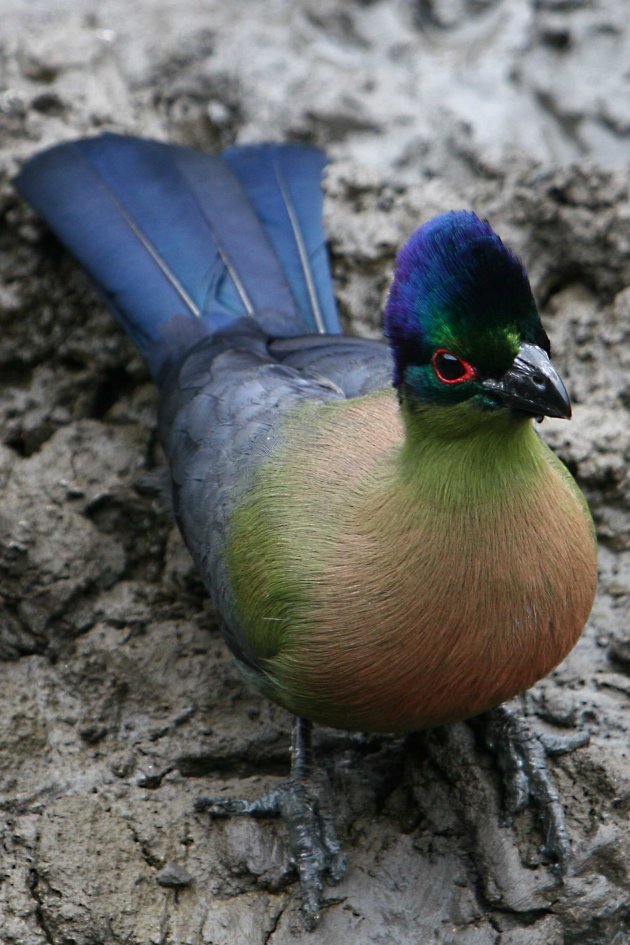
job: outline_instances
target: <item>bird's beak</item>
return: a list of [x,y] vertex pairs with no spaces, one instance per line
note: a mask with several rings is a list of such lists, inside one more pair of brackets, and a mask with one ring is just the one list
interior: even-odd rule
[[482,382],[482,386],[494,395],[497,400],[503,404],[538,417],[546,416],[567,419],[571,418],[571,403],[563,381],[553,366],[547,353],[540,346],[525,343],[521,347],[510,369],[499,379],[488,378]]

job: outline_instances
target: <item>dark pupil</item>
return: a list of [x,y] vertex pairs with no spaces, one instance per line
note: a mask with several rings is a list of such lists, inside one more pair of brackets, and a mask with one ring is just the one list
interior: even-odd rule
[[437,368],[441,376],[447,380],[456,380],[461,377],[467,372],[460,359],[453,355],[448,353],[441,353],[437,358]]

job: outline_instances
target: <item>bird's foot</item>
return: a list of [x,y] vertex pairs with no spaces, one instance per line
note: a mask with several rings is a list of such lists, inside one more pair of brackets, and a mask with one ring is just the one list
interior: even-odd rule
[[287,828],[292,862],[298,872],[302,895],[302,909],[306,931],[313,931],[319,922],[324,888],[325,884],[335,884],[343,878],[346,870],[346,860],[336,836],[333,813],[330,801],[330,788],[324,774],[313,769],[310,751],[310,724],[301,719],[295,719],[293,732],[291,776],[256,800],[218,797],[204,797],[197,799],[195,810],[209,813],[211,817],[244,816],[262,817],[281,816]]
[[584,733],[564,736],[553,736],[535,733],[516,711],[505,706],[500,706],[473,721],[475,729],[482,734],[485,744],[496,756],[505,779],[506,797],[505,808],[509,818],[526,807],[532,800],[539,809],[545,838],[544,852],[555,860],[555,870],[561,875],[565,875],[570,854],[570,843],[560,796],[548,764],[548,757],[569,752],[588,743],[588,735]]

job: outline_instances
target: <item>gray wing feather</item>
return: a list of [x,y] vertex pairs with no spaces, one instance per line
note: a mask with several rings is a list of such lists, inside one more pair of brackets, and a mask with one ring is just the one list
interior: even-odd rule
[[269,346],[270,352],[284,364],[292,367],[311,377],[324,377],[341,389],[346,398],[360,396],[391,385],[393,364],[388,346],[381,341],[347,336],[308,336],[274,341]]
[[[323,401],[343,398],[343,394],[323,379],[319,381],[306,377],[294,367],[278,363],[257,353],[234,349],[224,351],[214,358],[206,371],[200,371],[198,363],[192,372],[184,361],[178,370],[186,386],[181,387],[176,377],[164,390],[161,431],[163,444],[170,464],[175,515],[187,545],[206,585],[212,593],[219,608],[228,621],[231,605],[223,561],[227,527],[234,506],[246,491],[252,475],[261,463],[280,443],[280,422],[288,410],[305,400]],[[190,384],[193,374],[199,381],[198,388]],[[192,356],[200,359],[198,350]]]
[[255,669],[255,661],[237,627],[224,554],[230,518],[236,504],[246,492],[256,468],[281,445],[281,422],[286,413],[306,399],[321,403],[359,395],[391,383],[390,355],[384,345],[353,338],[317,336],[317,344],[305,338],[300,345],[295,338],[282,348],[282,342],[261,345],[241,337],[242,347],[227,347],[223,342],[217,347],[216,338],[197,343],[161,384],[161,438],[170,464],[175,514],[185,541],[205,583],[225,621],[225,638],[242,662]]

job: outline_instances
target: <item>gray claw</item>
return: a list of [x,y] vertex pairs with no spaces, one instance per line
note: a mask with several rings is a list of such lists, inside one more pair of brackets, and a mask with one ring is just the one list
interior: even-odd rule
[[503,705],[487,714],[486,742],[497,755],[499,764],[506,777],[506,806],[510,814],[516,813],[524,808],[531,798],[538,804],[545,836],[544,852],[556,858],[555,870],[561,875],[565,875],[570,855],[570,844],[561,800],[547,761],[548,756],[557,755],[571,751],[587,743],[589,737],[582,734],[567,736],[538,735],[531,731],[527,723],[512,710]]
[[324,881],[334,884],[342,880],[346,870],[346,860],[336,836],[332,811],[328,799],[330,791],[327,783],[311,770],[309,734],[304,722],[298,719],[294,730],[293,745],[292,776],[256,800],[215,796],[198,798],[195,804],[195,811],[209,813],[211,817],[246,816],[262,817],[281,816],[288,830],[291,859],[299,875],[302,897],[302,908],[305,929],[312,932],[319,924],[324,886]]

